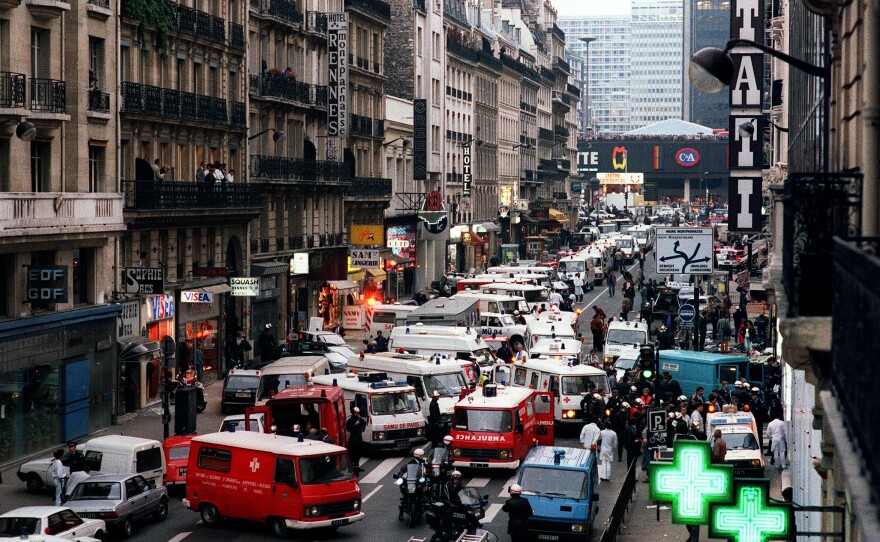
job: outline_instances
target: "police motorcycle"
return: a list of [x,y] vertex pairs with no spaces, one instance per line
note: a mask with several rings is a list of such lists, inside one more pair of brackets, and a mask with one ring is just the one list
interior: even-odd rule
[[430,497],[432,501],[439,501],[441,498],[442,487],[449,481],[453,467],[450,458],[450,449],[447,447],[452,444],[453,438],[448,435],[444,438],[444,442],[448,446],[438,446],[430,450],[428,463],[430,467],[428,471],[428,475],[430,486]]
[[414,527],[418,522],[424,512],[427,501],[427,496],[431,494],[430,483],[424,459],[425,452],[421,449],[416,449],[413,455],[413,459],[402,467],[399,473],[392,475],[401,492],[398,519],[403,522],[405,515],[409,516],[408,523],[409,527]]
[[481,521],[485,516],[485,508],[488,504],[488,495],[481,496],[476,489],[464,487],[457,494],[457,502],[452,503],[434,502],[425,516],[428,524],[435,532],[430,542],[452,542],[458,540],[462,534],[476,535],[486,532],[481,527]]

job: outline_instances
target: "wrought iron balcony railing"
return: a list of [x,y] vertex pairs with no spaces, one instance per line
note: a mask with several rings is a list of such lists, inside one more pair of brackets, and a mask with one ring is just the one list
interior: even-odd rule
[[563,126],[555,125],[554,130],[555,136],[559,138],[566,139],[568,138],[570,133],[569,129]]
[[345,0],[345,7],[358,9],[370,15],[375,16],[389,22],[391,21],[391,9],[390,4],[381,0]]
[[833,265],[830,256],[833,246],[833,237],[858,237],[860,233],[862,194],[862,174],[822,173],[791,173],[785,183],[783,242],[783,280],[787,297],[789,317],[808,316],[830,316],[832,312]]
[[88,93],[88,111],[105,113],[110,111],[110,94],[95,90],[90,90]]
[[[226,100],[219,98],[131,82],[121,82],[121,94],[122,100],[121,113],[198,121],[225,124],[229,123]],[[240,126],[244,124],[231,123]]]
[[0,72],[0,108],[25,108],[25,100],[26,86],[25,84],[26,76],[22,74],[10,72]]
[[30,78],[30,110],[37,111],[55,113],[66,113],[66,83],[63,81],[45,78]]
[[570,65],[567,61],[560,57],[555,57],[554,62],[554,68],[563,72],[567,74],[571,74],[571,70]]
[[274,180],[272,181],[308,182],[312,183],[327,182],[346,183],[350,181],[349,166],[342,162],[334,162],[261,155],[252,155],[250,161],[250,179]]
[[234,50],[245,51],[245,42],[243,26],[239,24],[230,22],[229,24],[230,38],[229,47]]
[[88,0],[88,3],[91,4],[101,7],[109,9],[110,5],[109,0]]
[[233,101],[231,104],[230,124],[237,126],[244,127],[247,125],[247,120],[246,107],[244,102]]
[[554,138],[554,134],[553,130],[548,129],[544,128],[538,128],[538,138],[544,140],[552,141]]
[[175,210],[198,209],[235,209],[259,207],[261,202],[261,187],[253,184],[235,183],[222,185],[216,184],[212,188],[203,183],[182,181],[123,180],[122,185],[126,210]]
[[356,177],[352,179],[352,183],[346,190],[345,195],[355,197],[378,198],[385,198],[390,199],[392,195],[392,183],[391,179],[383,178],[361,177]]
[[295,3],[288,0],[261,0],[260,5],[260,11],[261,13],[291,24],[291,25],[303,23],[303,14],[297,10]]
[[326,13],[316,12],[312,11],[307,13],[306,22],[306,30],[309,32],[321,35],[326,34],[328,27],[328,18]]
[[314,85],[302,82],[286,75],[270,71],[261,75],[257,74],[251,74],[249,80],[250,91],[260,96],[280,99],[312,106],[327,107],[327,85]]
[[566,89],[567,92],[577,98],[580,99],[581,94],[580,89],[576,86],[571,84],[567,84]]
[[850,434],[861,453],[861,461],[867,468],[868,485],[873,493],[871,500],[877,503],[880,498],[880,423],[880,404],[876,399],[876,391],[880,386],[880,374],[877,370],[875,353],[880,351],[880,335],[876,329],[876,320],[870,316],[880,313],[880,238],[858,238],[846,240],[836,237],[833,241],[833,273],[825,288],[832,291],[833,297],[830,375],[837,399],[842,406]]

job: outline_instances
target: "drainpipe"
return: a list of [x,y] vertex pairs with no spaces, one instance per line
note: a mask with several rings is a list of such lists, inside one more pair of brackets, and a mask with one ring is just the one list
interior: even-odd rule
[[868,48],[864,53],[865,65],[863,75],[864,87],[863,91],[864,103],[862,108],[864,120],[863,125],[862,144],[863,198],[861,222],[862,236],[877,237],[880,232],[880,180],[880,160],[877,156],[877,150],[880,146],[880,83],[880,4],[875,0],[868,0],[864,13],[864,33],[863,42]]

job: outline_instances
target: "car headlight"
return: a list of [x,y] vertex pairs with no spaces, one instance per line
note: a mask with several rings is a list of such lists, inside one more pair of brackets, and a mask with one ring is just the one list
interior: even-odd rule
[[499,458],[503,459],[507,459],[511,457],[511,454],[512,456],[511,450],[501,450],[499,453]]
[[376,440],[384,440],[385,438],[385,433],[383,432],[373,432],[373,439]]
[[361,506],[361,503],[359,499],[355,499],[353,503],[353,510],[359,510]]
[[307,517],[314,517],[319,515],[319,510],[317,506],[305,506],[304,509],[304,516]]
[[563,413],[563,417],[572,418],[576,417],[575,416],[575,411],[573,410],[568,410]]
[[397,478],[394,483],[399,486],[402,486],[403,482],[404,484],[404,479],[402,478]]
[[583,532],[584,530],[584,526],[579,524],[572,524],[571,528],[572,532]]
[[755,459],[751,460],[751,465],[754,466],[760,466],[761,464],[761,463],[760,459]]
[[423,436],[424,434],[424,428],[418,428],[416,432],[416,435],[419,436]]
[[456,449],[453,450],[453,455],[456,456],[461,456],[461,449],[456,448]]

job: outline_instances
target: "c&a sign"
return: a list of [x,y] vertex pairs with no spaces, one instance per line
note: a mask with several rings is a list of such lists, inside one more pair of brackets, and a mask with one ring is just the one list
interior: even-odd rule
[[692,148],[684,148],[676,151],[675,158],[677,164],[683,167],[692,167],[698,164],[700,160],[700,155],[698,151]]

